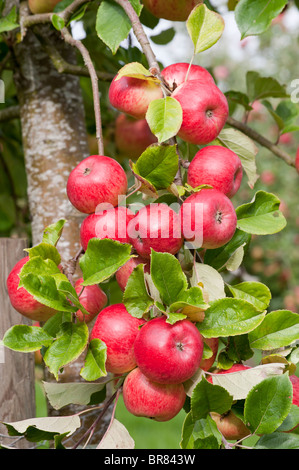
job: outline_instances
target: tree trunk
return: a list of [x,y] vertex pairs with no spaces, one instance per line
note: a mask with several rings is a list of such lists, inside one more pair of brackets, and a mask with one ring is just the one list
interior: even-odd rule
[[[28,194],[32,224],[32,244],[40,243],[43,231],[46,226],[62,218],[67,220],[58,248],[62,257],[62,261],[66,261],[73,257],[80,247],[79,234],[79,227],[83,218],[81,214],[72,207],[66,195],[66,184],[69,173],[84,157],[88,156],[88,145],[82,97],[78,77],[58,73],[35,34],[28,29],[25,39],[14,48],[15,62],[15,81],[20,107],[23,143],[28,184]],[[41,26],[38,34],[47,34],[47,38],[51,40],[63,58],[69,62],[74,63],[76,57],[73,49],[64,43],[58,32],[47,26]],[[80,380],[79,372],[82,366],[82,358],[81,358],[65,368],[59,380],[63,382],[75,382]],[[95,419],[95,413],[82,414],[82,429],[74,435],[74,439],[68,440],[68,446],[72,445]],[[49,415],[70,415],[79,411],[80,407],[70,406],[58,412],[50,408]],[[106,425],[104,421],[90,443],[97,443]],[[47,381],[54,380],[53,376],[45,376]]]

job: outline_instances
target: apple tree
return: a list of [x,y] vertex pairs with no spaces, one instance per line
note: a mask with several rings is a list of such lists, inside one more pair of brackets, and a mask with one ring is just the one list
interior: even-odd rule
[[[3,41],[3,67],[17,63],[15,79],[19,102],[13,103],[13,113],[20,112],[33,231],[32,243],[24,259],[10,274],[6,285],[13,307],[38,325],[14,325],[3,335],[3,346],[24,353],[41,351],[48,379],[43,384],[47,399],[60,417],[37,418],[5,424],[11,435],[23,436],[34,443],[47,438],[57,448],[70,448],[66,440],[82,427],[82,416],[90,414],[94,419],[71,447],[87,447],[96,429],[105,423],[105,432],[94,445],[99,449],[112,448],[134,449],[134,442],[124,425],[114,417],[120,394],[129,413],[162,421],[173,419],[182,409],[185,414],[180,443],[182,449],[283,448],[299,448],[299,380],[297,375],[299,328],[298,313],[284,309],[271,310],[271,288],[256,280],[231,281],[231,274],[240,267],[254,237],[272,236],[287,227],[278,196],[265,190],[254,191],[257,178],[256,159],[261,146],[296,170],[296,159],[248,124],[255,101],[267,98],[268,109],[284,133],[296,131],[297,107],[291,102],[285,86],[274,78],[252,71],[247,74],[247,93],[238,90],[220,91],[212,72],[196,64],[202,53],[221,41],[225,21],[212,2],[194,1],[85,0],[39,1],[7,2],[0,24]],[[161,18],[183,23],[192,45],[189,62],[163,66],[145,32],[156,27]],[[233,12],[242,38],[264,33],[279,14],[292,2],[241,1],[225,5]],[[253,196],[236,206],[233,199],[245,179]],[[171,27],[154,40],[166,45],[176,31]],[[62,380],[67,369],[78,363],[76,380]],[[80,41],[72,31],[73,24],[82,24],[86,37]],[[66,406],[83,406],[84,413],[62,414]],[[86,130],[95,137],[88,155]],[[34,150],[40,148],[40,163],[35,159]],[[58,158],[45,158],[47,153]]]

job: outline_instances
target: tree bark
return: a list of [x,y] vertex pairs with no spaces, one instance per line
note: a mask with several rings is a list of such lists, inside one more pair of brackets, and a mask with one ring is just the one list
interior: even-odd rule
[[[14,49],[15,70],[14,74],[20,109],[23,144],[28,185],[28,196],[32,221],[32,239],[33,245],[40,243],[43,231],[46,226],[62,218],[67,220],[63,233],[58,245],[63,262],[67,261],[75,255],[80,247],[79,227],[84,216],[71,206],[66,193],[66,184],[69,173],[84,157],[88,156],[88,145],[83,102],[78,77],[60,74],[53,65],[43,48],[38,38],[32,31],[28,30],[24,39]],[[70,63],[76,63],[75,51],[61,39],[60,34],[48,25],[39,26],[38,34],[46,34],[48,39],[54,43],[62,57]],[[81,358],[65,368],[59,379],[62,382],[75,382],[80,380],[79,373],[83,363]],[[89,427],[95,418],[96,412],[82,414],[82,428],[68,440],[68,446],[72,446]],[[68,406],[58,412],[50,408],[49,415],[68,415],[76,413],[83,408],[75,406]],[[106,427],[106,423],[104,419],[89,445],[97,444]],[[56,380],[46,372],[45,380],[50,381]],[[109,421],[109,412],[105,419]]]

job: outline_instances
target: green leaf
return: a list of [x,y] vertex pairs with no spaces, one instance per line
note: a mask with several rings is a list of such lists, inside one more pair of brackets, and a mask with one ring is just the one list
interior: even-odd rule
[[117,270],[120,267],[128,261],[131,257],[131,245],[122,243],[108,239],[100,239],[94,238],[89,241],[87,249],[84,255],[81,257],[79,262],[83,275],[84,283],[83,281],[82,286],[94,285],[102,282],[112,276]]
[[251,282],[244,282],[232,286],[227,284],[227,286],[232,293],[234,297],[246,300],[251,303],[261,312],[267,309],[269,305],[271,298],[271,293],[269,288],[265,285],[259,282],[249,281]]
[[[121,42],[126,39],[132,27],[130,20],[122,7],[114,2],[105,0],[101,2],[98,10],[96,20],[96,31],[98,36],[111,50],[114,55],[117,51]],[[130,0],[130,2],[133,6],[137,14],[140,15],[142,8],[138,0]]]
[[3,423],[6,427],[10,436],[24,436],[29,442],[38,442],[44,440],[53,440],[58,435],[69,435],[74,433],[81,425],[80,417],[76,414],[71,416],[58,416],[52,417],[32,418],[17,422]]
[[15,29],[19,27],[19,25],[17,22],[17,11],[16,6],[14,6],[7,15],[6,17],[0,19],[0,33],[7,32]]
[[163,303],[168,306],[175,302],[182,291],[184,291],[188,288],[188,284],[186,276],[183,272],[180,264],[177,258],[171,254],[167,253],[158,253],[152,250],[151,257],[151,265],[150,269],[152,280],[159,292]]
[[292,385],[287,374],[271,377],[264,380],[251,389],[245,401],[244,414],[245,421],[252,433],[261,434],[269,434],[274,432],[282,423],[287,416],[291,408],[292,402]]
[[56,30],[60,31],[65,27],[65,23],[63,19],[59,15],[53,14],[52,15],[51,19],[53,26],[54,26]]
[[28,249],[24,250],[28,252],[30,258],[32,258],[38,256],[42,258],[43,260],[50,259],[58,266],[61,261],[61,257],[56,247],[51,244],[50,244],[44,242],[40,243],[40,244]]
[[192,271],[192,275],[190,281],[191,286],[202,286],[203,290],[207,297],[209,302],[222,298],[226,297],[224,287],[224,281],[220,273],[211,266],[205,263],[194,263]]
[[235,17],[239,30],[240,30],[242,39],[248,36],[262,34],[269,28],[273,19],[280,14],[287,3],[287,0],[240,0],[235,9]]
[[68,281],[62,280],[64,281],[59,282],[57,286],[58,291],[64,294],[75,306],[75,307],[83,313],[83,315],[90,315],[90,314],[80,302],[79,299],[78,295],[75,289],[72,284]]
[[180,292],[178,296],[176,301],[172,304],[171,304],[169,308],[170,312],[175,312],[186,307],[190,306],[205,310],[208,306],[203,297],[203,292],[201,288],[195,286],[188,289]]
[[178,169],[178,157],[175,145],[152,145],[146,149],[138,159],[136,163],[133,163],[132,168],[133,173],[140,176],[150,183],[156,190],[163,189],[167,189],[172,184]]
[[56,246],[62,234],[64,226],[67,220],[61,219],[59,221],[46,227],[43,233],[43,235],[42,242]]
[[286,450],[295,449],[299,449],[299,434],[280,432],[275,432],[272,434],[267,434],[261,437],[254,446],[254,449],[272,449],[277,450],[282,449]]
[[154,303],[154,301],[148,293],[145,282],[144,271],[144,264],[139,264],[141,265],[136,266],[133,271],[128,280],[123,297],[123,302],[126,307],[128,312],[134,317],[138,318],[142,318],[144,313],[146,313]]
[[283,432],[288,432],[292,430],[299,425],[299,407],[296,405],[292,404],[290,412],[287,417],[279,427],[276,431]]
[[229,128],[224,128],[220,133],[217,138],[213,143],[215,144],[219,143],[223,146],[229,149],[238,155],[241,161],[243,170],[244,170],[248,178],[248,184],[250,188],[253,188],[258,178],[256,163],[255,159],[258,152],[258,149],[254,142],[247,136],[241,132],[235,129]]
[[130,77],[142,80],[151,81],[155,82],[160,85],[160,81],[158,78],[151,74],[152,73],[141,64],[142,63],[136,62],[131,62],[129,63],[124,65],[118,72],[116,77],[115,78],[116,81],[123,77]]
[[233,397],[223,388],[217,385],[213,385],[204,378],[196,385],[193,391],[191,398],[191,409],[193,420],[201,419],[206,417],[210,412],[216,412],[222,414],[226,412],[231,408],[233,401]]
[[83,383],[63,383],[47,382],[43,382],[43,387],[45,391],[47,398],[52,407],[56,410],[63,408],[63,407],[71,404],[78,405],[89,405],[93,400],[93,395],[101,396],[104,400],[106,396],[106,383],[95,383],[91,384]]
[[244,334],[249,332],[258,326],[262,321],[266,313],[261,313],[250,303],[242,299],[224,298],[210,303],[210,307],[205,312],[205,317],[202,323],[196,325],[205,338],[233,336]]
[[83,322],[76,324],[69,322],[67,323],[63,323],[56,339],[47,350],[44,356],[44,360],[50,371],[58,381],[58,373],[61,368],[77,359],[84,350],[86,348],[89,336],[88,326]]
[[41,275],[46,275],[58,277],[62,279],[68,279],[61,272],[56,263],[51,259],[44,259],[40,256],[35,256],[31,258],[25,263],[20,272],[20,280],[19,287],[23,286],[23,278],[29,274],[33,274],[38,276]]
[[22,286],[39,302],[57,311],[74,312],[78,309],[71,305],[64,294],[59,291],[56,284],[54,277],[50,275],[38,275],[32,273],[22,276]]
[[274,98],[285,98],[289,97],[286,91],[286,87],[278,82],[275,78],[271,77],[262,77],[258,72],[254,71],[248,71],[246,75],[247,94],[248,94],[251,104],[255,101],[264,99],[269,97]]
[[152,35],[150,38],[155,44],[162,45],[169,44],[167,43],[171,42],[175,35],[175,30],[172,26],[171,28],[169,28],[160,32],[160,33],[156,35]]
[[55,338],[63,323],[72,321],[72,314],[70,311],[69,313],[63,312],[58,312],[46,321],[42,328],[50,335],[54,338]]
[[272,103],[264,99],[263,104],[269,112],[275,121],[280,130],[280,134],[286,133],[292,129],[297,130],[298,126],[297,127],[294,121],[298,118],[299,111],[298,106],[290,100],[285,100],[280,102],[274,110]]
[[45,331],[40,327],[24,325],[16,325],[7,330],[3,338],[3,342],[4,346],[15,351],[28,352],[32,352],[40,350],[44,346],[49,347],[53,341],[53,337],[51,336]]
[[182,125],[183,115],[182,109],[180,103],[175,99],[169,96],[154,100],[150,102],[146,115],[146,119],[152,132],[157,138],[160,144],[177,135]]
[[270,312],[266,315],[263,321],[254,331],[250,332],[249,337],[250,345],[252,347],[264,350],[270,350],[287,346],[299,339],[299,314],[286,310],[279,310]]
[[218,449],[222,443],[221,435],[218,430],[215,421],[209,416],[203,419],[193,421],[192,412],[189,412],[186,417],[183,424],[182,433],[182,438],[179,446],[183,449],[197,449],[201,448],[214,449]]
[[237,227],[242,230],[250,234],[263,235],[273,234],[282,230],[286,225],[286,219],[279,209],[280,201],[275,195],[264,191],[257,191],[252,202],[240,206],[236,209],[237,219]]
[[224,28],[224,22],[223,18],[219,14],[208,9],[206,5],[202,4],[193,9],[193,10],[189,16],[186,24],[189,35],[194,45],[195,54],[199,53],[208,49],[214,45],[218,41],[222,35]]
[[84,367],[81,369],[80,374],[85,380],[90,381],[94,381],[98,379],[107,375],[107,373],[105,365],[107,357],[107,348],[105,343],[99,339],[95,338],[89,344],[85,360]]
[[209,265],[215,269],[219,271],[225,269],[229,261],[240,247],[244,247],[248,245],[251,239],[251,235],[238,229],[237,229],[232,239],[225,245],[217,249],[206,250],[204,257],[204,261]]

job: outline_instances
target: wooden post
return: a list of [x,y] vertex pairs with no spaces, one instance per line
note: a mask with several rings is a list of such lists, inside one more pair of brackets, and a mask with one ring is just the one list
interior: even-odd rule
[[[2,437],[7,434],[6,428],[1,422],[13,422],[35,417],[35,399],[34,354],[16,352],[0,346],[0,444],[7,446],[12,444],[13,438]],[[0,338],[3,338],[5,332],[12,326],[18,324],[32,324],[32,321],[27,319],[21,315],[11,306],[7,292],[6,284],[6,280],[10,271],[19,260],[25,256],[24,248],[28,247],[25,239],[0,238],[0,299],[1,303],[0,310]],[[33,445],[24,439],[21,439],[14,443],[14,447],[21,449]]]

